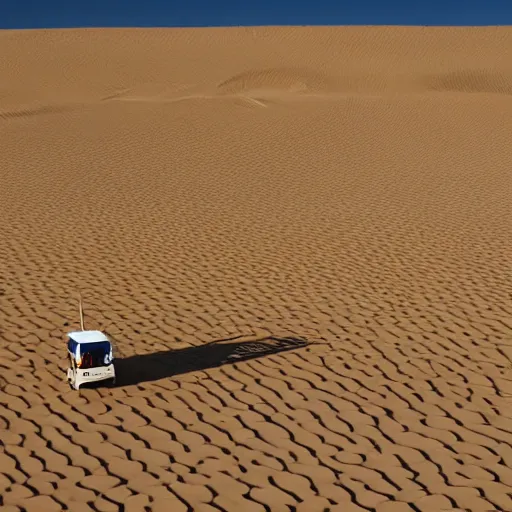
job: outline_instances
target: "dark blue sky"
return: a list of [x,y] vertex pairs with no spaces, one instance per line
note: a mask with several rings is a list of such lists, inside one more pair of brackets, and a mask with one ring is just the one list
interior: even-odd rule
[[111,27],[192,26],[261,25],[497,25],[512,25],[512,0],[306,0],[181,0],[0,0],[0,28]]

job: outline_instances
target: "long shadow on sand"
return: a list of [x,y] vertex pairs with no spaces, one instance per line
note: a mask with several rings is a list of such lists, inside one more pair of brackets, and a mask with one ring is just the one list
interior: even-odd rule
[[310,342],[299,338],[280,338],[271,336],[256,340],[246,341],[232,341],[238,338],[216,340],[204,345],[175,350],[164,351],[148,354],[116,359],[115,366],[116,366],[117,386],[123,386],[132,385],[159,380],[190,372],[199,371],[234,363],[276,354],[308,346]]

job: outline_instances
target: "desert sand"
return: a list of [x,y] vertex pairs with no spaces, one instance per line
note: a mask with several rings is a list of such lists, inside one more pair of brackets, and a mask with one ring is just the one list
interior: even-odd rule
[[[512,510],[512,28],[264,27],[217,29],[99,29],[0,31],[0,510],[7,512],[99,511],[260,512]],[[118,385],[71,391],[66,381],[66,332],[79,328],[77,297],[82,291],[87,329],[103,329],[116,340]]]

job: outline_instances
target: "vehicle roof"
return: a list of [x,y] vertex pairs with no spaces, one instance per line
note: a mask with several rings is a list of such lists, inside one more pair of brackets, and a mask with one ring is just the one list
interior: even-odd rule
[[76,331],[68,333],[68,337],[74,341],[79,344],[85,343],[110,342],[106,335],[100,331],[91,330],[89,331]]

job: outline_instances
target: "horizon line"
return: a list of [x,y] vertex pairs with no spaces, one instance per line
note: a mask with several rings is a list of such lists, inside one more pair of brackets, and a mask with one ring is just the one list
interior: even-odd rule
[[310,28],[314,27],[321,28],[347,28],[351,27],[358,28],[459,28],[463,29],[468,28],[512,28],[512,24],[461,25],[439,24],[360,24],[353,23],[347,24],[319,24],[314,23],[310,24],[261,24],[219,25],[215,24],[211,25],[77,25],[29,27],[12,27],[6,28],[0,27],[0,31],[23,31],[54,30],[111,29],[131,29],[135,30],[148,29],[201,29],[254,28]]

